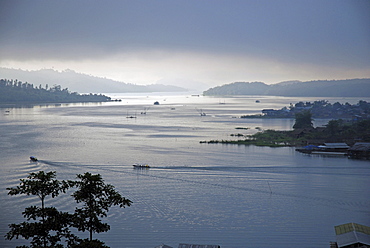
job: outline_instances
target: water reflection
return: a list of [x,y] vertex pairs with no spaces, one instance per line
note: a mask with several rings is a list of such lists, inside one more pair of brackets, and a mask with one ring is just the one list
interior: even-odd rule
[[[31,108],[12,108],[9,115],[0,115],[0,144],[2,159],[0,188],[13,187],[30,172],[55,170],[59,179],[74,179],[77,174],[87,172],[102,174],[104,179],[134,203],[130,208],[112,210],[107,217],[112,229],[107,233],[95,235],[112,247],[152,247],[164,243],[176,247],[180,242],[195,243],[215,243],[225,247],[328,247],[329,241],[334,240],[334,225],[353,222],[369,225],[370,187],[369,183],[370,169],[368,161],[354,160],[343,158],[311,156],[295,152],[293,148],[270,148],[266,147],[199,144],[200,140],[229,139],[231,134],[237,132],[253,133],[257,127],[264,129],[290,129],[294,121],[286,119],[249,119],[231,118],[247,113],[253,113],[269,107],[280,108],[299,98],[241,97],[225,98],[225,104],[219,104],[220,98],[159,95],[125,97],[126,101],[97,104],[79,104],[35,106]],[[10,197],[4,189],[0,192],[2,214],[0,219],[0,232],[7,233],[7,224],[24,221],[21,214],[25,207],[39,202],[31,197]],[[48,202],[65,211],[73,211],[74,205],[67,194]],[[141,111],[144,106],[151,106],[146,115],[138,115],[134,121],[126,118],[127,111]],[[132,168],[132,163],[148,163],[152,168],[138,171]],[[23,242],[0,241],[1,247],[12,247]],[[39,157],[38,163],[29,163],[30,154]],[[207,110],[207,116],[199,116],[196,108]],[[153,100],[165,100],[160,106],[152,106]],[[235,130],[236,126],[249,128],[245,130]]]

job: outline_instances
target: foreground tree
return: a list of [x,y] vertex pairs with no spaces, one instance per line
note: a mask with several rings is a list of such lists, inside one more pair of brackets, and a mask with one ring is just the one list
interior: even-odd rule
[[103,247],[101,241],[97,240],[93,240],[93,233],[107,232],[110,228],[108,224],[101,221],[101,217],[106,217],[110,207],[117,205],[120,207],[130,206],[132,202],[119,194],[111,184],[105,184],[100,174],[93,175],[87,171],[84,175],[77,175],[78,181],[69,181],[70,186],[74,186],[77,187],[77,191],[72,194],[77,203],[82,203],[82,207],[77,207],[75,210],[74,227],[83,232],[88,231],[90,235],[89,239],[83,240],[80,247]]
[[[116,205],[121,207],[130,206],[132,202],[119,194],[111,184],[105,184],[100,175],[93,175],[87,172],[83,175],[77,175],[78,181],[60,181],[56,180],[56,172],[50,172],[46,173],[41,171],[37,173],[32,173],[25,179],[20,179],[20,185],[14,188],[7,188],[9,195],[15,195],[22,194],[38,196],[41,202],[41,206],[33,206],[26,208],[22,215],[28,220],[19,224],[9,224],[10,230],[6,235],[6,239],[11,240],[20,236],[27,240],[32,238],[30,246],[17,246],[20,248],[25,248],[29,247],[34,248],[45,247],[61,248],[65,246],[61,242],[67,243],[67,247],[76,248],[110,248],[101,241],[92,239],[93,232],[99,233],[108,231],[111,227],[106,223],[102,223],[100,218],[106,217],[110,207]],[[73,195],[77,203],[82,203],[82,207],[76,208],[74,214],[59,211],[54,207],[45,207],[45,201],[47,197],[54,198],[72,187],[78,187]],[[80,231],[90,231],[90,238],[86,239],[81,239],[70,232],[69,227],[77,228]]]
[[[61,192],[65,193],[69,186],[66,181],[60,181],[56,180],[56,172],[50,172],[46,173],[41,171],[37,173],[32,173],[25,179],[20,179],[20,185],[14,188],[7,188],[9,195],[15,195],[22,194],[38,196],[41,202],[41,206],[33,206],[26,208],[22,215],[28,220],[19,224],[9,224],[10,230],[5,237],[9,240],[11,240],[20,236],[26,239],[32,239],[30,247],[64,247],[59,243],[63,240],[72,240],[76,237],[71,234],[68,227],[72,219],[72,215],[65,212],[60,212],[54,207],[45,207],[45,200],[48,196],[52,198],[58,196]],[[29,246],[20,246],[24,248]]]

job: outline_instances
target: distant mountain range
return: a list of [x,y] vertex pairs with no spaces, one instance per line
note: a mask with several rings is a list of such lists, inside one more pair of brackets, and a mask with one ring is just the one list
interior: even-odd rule
[[72,70],[66,70],[61,72],[51,69],[45,69],[34,71],[27,71],[18,69],[0,68],[0,79],[17,80],[30,83],[36,86],[42,85],[44,88],[46,84],[51,87],[55,85],[59,85],[73,92],[84,93],[121,93],[154,92],[180,92],[187,91],[187,89],[176,86],[160,84],[144,85],[138,85],[121,82],[110,79],[93,76],[76,72]]
[[370,97],[370,81],[369,77],[364,79],[329,80],[306,81],[308,82],[294,81],[289,81],[276,84],[268,85],[262,82],[237,82],[216,87],[206,90],[203,94],[208,96],[217,95],[260,95],[283,96],[306,97]]

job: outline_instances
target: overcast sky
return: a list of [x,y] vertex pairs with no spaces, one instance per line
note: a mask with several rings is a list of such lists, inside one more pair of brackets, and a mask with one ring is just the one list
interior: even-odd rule
[[0,0],[0,67],[34,70],[44,68],[53,68],[57,70],[71,69],[83,73],[110,78],[128,83],[143,84],[163,83],[174,84],[181,82],[201,82],[211,86],[220,85],[237,81],[276,83],[289,80],[303,80],[361,78],[370,77],[370,0],[222,0],[194,0],[98,1],[82,0],[36,1]]

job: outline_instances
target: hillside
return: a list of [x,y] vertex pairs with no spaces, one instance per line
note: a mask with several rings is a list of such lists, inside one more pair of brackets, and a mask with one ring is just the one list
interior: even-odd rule
[[185,89],[180,87],[160,84],[144,85],[138,85],[120,82],[105,78],[96,77],[89,75],[76,72],[72,70],[66,70],[61,72],[50,69],[45,69],[34,71],[27,71],[16,69],[0,68],[0,78],[11,80],[18,80],[39,86],[40,85],[52,87],[54,85],[62,85],[72,91],[82,93],[123,93],[146,92],[173,92],[188,91]]
[[60,85],[56,85],[52,87],[47,87],[43,88],[40,86],[38,87],[28,83],[16,80],[8,80],[0,79],[0,103],[12,104],[17,103],[60,103],[83,102],[103,102],[110,101],[111,98],[101,94],[84,94],[82,95],[75,92],[71,92],[66,88],[62,89]]
[[237,82],[208,89],[203,94],[208,96],[217,95],[260,95],[283,96],[308,97],[370,97],[370,81],[369,77],[364,79],[329,80],[323,80],[303,82],[297,81],[282,82],[277,84],[268,85],[261,82]]

